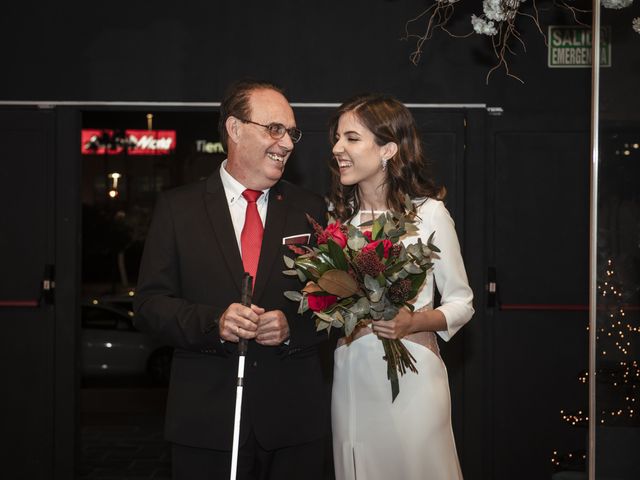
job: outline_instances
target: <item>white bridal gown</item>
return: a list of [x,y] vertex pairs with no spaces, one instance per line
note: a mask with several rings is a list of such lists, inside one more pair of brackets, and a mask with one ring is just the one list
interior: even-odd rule
[[[450,397],[446,367],[440,358],[435,334],[431,332],[416,333],[402,340],[416,360],[417,374],[409,372],[399,378],[400,393],[392,404],[390,383],[387,378],[383,347],[379,339],[367,328],[360,329],[350,343],[343,343],[335,351],[334,379],[332,394],[332,417],[333,443],[336,480],[462,480],[451,424]],[[428,274],[425,284],[414,301],[415,309],[432,309],[434,295],[434,279],[441,296],[441,304],[438,308],[446,316],[447,330],[437,333],[447,342],[471,317],[474,311],[472,305],[473,295],[468,283],[453,222],[442,202],[429,199],[418,207],[418,233],[401,239],[405,244],[416,243],[419,234],[425,244],[431,233],[435,231],[433,242],[442,252],[434,255],[434,265]],[[361,223],[360,213],[351,222],[356,225]]]

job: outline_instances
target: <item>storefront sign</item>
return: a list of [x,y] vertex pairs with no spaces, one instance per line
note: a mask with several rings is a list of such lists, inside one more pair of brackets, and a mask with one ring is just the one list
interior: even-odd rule
[[81,153],[86,154],[115,155],[125,153],[132,155],[166,155],[174,152],[176,145],[176,132],[173,130],[127,130],[123,131],[88,129],[83,129],[81,136]]
[[196,140],[196,151],[204,153],[224,153],[224,149],[221,142],[213,142],[206,140]]
[[[551,68],[587,68],[591,67],[592,35],[591,27],[574,26],[549,26],[548,35],[548,66]],[[610,27],[606,26],[601,28],[600,45],[600,63],[601,67],[611,67],[611,56]]]

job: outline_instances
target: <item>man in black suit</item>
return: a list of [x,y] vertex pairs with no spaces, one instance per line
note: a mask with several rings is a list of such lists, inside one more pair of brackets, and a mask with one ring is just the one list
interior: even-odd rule
[[[233,85],[221,105],[220,134],[229,154],[227,160],[207,180],[168,191],[159,196],[143,254],[135,303],[137,327],[155,334],[174,347],[164,435],[172,444],[173,480],[227,479],[230,472],[237,371],[237,343],[240,337],[249,340],[246,362],[238,468],[239,479],[323,479],[328,418],[328,405],[317,348],[322,336],[316,332],[311,318],[297,314],[297,304],[286,299],[282,292],[301,288],[297,278],[283,276],[283,254],[290,253],[287,244],[309,242],[312,232],[304,213],[323,220],[326,208],[321,198],[280,179],[295,144],[301,137],[290,105],[279,88],[264,82],[241,82]],[[243,271],[255,273],[253,307],[243,307],[240,302]]]

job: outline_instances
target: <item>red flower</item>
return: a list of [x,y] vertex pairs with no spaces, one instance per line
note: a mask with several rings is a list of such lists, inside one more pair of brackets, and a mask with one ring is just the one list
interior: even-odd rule
[[321,311],[336,303],[337,297],[333,295],[319,295],[309,294],[307,297],[309,309],[313,311]]
[[347,237],[344,231],[344,226],[338,221],[328,225],[322,234],[318,235],[317,239],[319,244],[325,244],[330,238],[343,249],[347,245]]
[[361,252],[375,251],[376,247],[381,243],[383,244],[384,248],[384,255],[383,253],[384,258],[388,258],[391,250],[394,245],[389,239],[385,239],[383,240],[377,240],[366,245],[362,248]]
[[372,232],[368,230],[363,232],[364,237],[366,238],[368,242],[371,242],[372,240]]

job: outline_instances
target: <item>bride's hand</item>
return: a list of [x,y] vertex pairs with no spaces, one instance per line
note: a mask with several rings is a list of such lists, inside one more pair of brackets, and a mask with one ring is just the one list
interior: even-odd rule
[[412,333],[412,319],[413,313],[406,308],[402,307],[397,314],[392,320],[383,320],[373,321],[371,325],[374,332],[380,337],[391,339],[400,339]]

